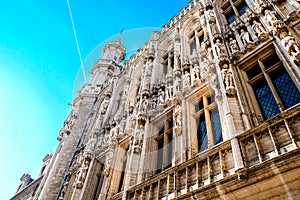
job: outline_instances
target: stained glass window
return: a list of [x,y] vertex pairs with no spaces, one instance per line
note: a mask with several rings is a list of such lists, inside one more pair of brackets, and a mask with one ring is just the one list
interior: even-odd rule
[[173,147],[173,132],[172,130],[174,125],[172,115],[173,117],[173,112],[169,112],[163,121],[161,125],[157,127],[157,135],[155,139],[156,140],[157,148],[157,157],[156,170],[156,174],[172,166],[172,159],[173,151],[172,153]]
[[237,8],[239,15],[243,15],[245,13],[247,8],[249,7],[247,5],[243,0],[241,4],[237,6]]
[[220,119],[219,113],[217,108],[216,108],[211,111],[211,116],[212,130],[214,138],[214,143],[217,144],[223,141],[222,133],[222,129]]
[[[194,105],[195,107],[195,112],[194,116],[195,120],[195,127],[197,135],[198,152],[204,151],[205,150],[212,146],[217,144],[223,141],[222,132],[222,126],[220,121],[220,117],[217,106],[217,103],[215,102],[214,95],[210,94],[212,95],[202,95]],[[208,138],[213,138],[209,142]]]
[[270,88],[265,80],[262,80],[257,83],[257,84],[253,86],[254,91],[260,106],[263,113],[265,119],[268,119],[274,116],[280,112],[276,102]]
[[245,13],[248,6],[245,1],[241,0],[242,1],[236,1],[232,0],[230,4],[222,9],[224,13],[227,20],[228,24],[230,24],[234,22],[236,18],[236,16],[240,16],[244,14]]
[[207,129],[204,116],[202,116],[204,115],[200,116],[196,119],[197,129],[198,144],[198,148],[199,152],[206,150],[208,147],[207,130]]
[[280,113],[280,109],[284,110],[293,106],[300,103],[300,94],[297,88],[282,64],[280,59],[275,53],[266,59],[262,60],[258,60],[255,66],[247,70],[246,73],[248,76],[249,82],[252,87],[262,114],[264,119],[268,119]]
[[236,17],[235,13],[232,11],[226,15],[226,17],[228,24],[230,24],[234,22]]
[[289,76],[286,71],[281,70],[281,71],[279,74],[278,72],[273,75],[272,78],[274,85],[283,103],[285,108],[288,108],[293,106],[300,102],[300,95],[295,85]]

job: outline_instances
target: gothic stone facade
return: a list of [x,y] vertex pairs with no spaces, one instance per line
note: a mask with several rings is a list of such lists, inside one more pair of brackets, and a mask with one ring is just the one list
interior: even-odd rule
[[84,86],[73,103],[73,109],[58,137],[60,142],[55,153],[47,156],[39,177],[34,182],[28,174],[24,174],[19,188],[13,199],[67,200],[142,199],[241,199],[246,200],[269,199],[300,199],[300,67],[300,16],[299,11],[300,5],[298,0],[220,0],[216,1],[204,0],[194,0],[158,32],[153,32],[152,38],[128,60],[121,66],[126,50],[122,43],[122,37],[108,43],[103,50],[103,57],[92,67],[90,83]]

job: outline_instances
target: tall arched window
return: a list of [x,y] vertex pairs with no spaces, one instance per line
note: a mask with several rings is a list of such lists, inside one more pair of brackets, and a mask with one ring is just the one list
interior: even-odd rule
[[248,82],[250,85],[256,98],[256,101],[260,109],[262,116],[265,120],[270,118],[278,114],[282,111],[300,103],[300,95],[299,91],[287,72],[278,56],[274,52],[271,56],[259,58],[252,66],[245,70],[248,77]]

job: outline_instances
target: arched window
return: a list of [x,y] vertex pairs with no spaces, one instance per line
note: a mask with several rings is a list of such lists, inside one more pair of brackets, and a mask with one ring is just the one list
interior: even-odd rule
[[300,103],[300,95],[299,91],[287,72],[278,56],[274,52],[271,56],[259,58],[253,65],[245,70],[247,75],[248,81],[256,98],[256,101],[260,109],[263,119],[267,120],[272,117],[284,110],[289,108],[299,103]]

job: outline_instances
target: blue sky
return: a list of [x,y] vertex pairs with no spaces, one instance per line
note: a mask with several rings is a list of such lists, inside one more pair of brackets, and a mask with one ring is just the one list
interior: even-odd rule
[[[54,0],[50,1],[36,0],[13,0],[9,1],[2,1],[0,5],[0,116],[0,175],[2,180],[0,184],[0,199],[8,199],[13,196],[18,186],[20,177],[25,173],[30,173],[35,179],[42,164],[42,160],[47,153],[54,152],[58,143],[56,137],[71,109],[67,104],[72,102],[74,85],[80,66],[80,61],[78,56],[66,0]],[[117,34],[123,29],[127,31],[138,28],[151,27],[160,27],[167,23],[171,17],[178,14],[180,9],[190,1],[154,0],[150,1],[138,0],[125,1],[121,0],[97,0],[76,1],[70,0],[71,8],[83,59],[87,57],[99,44]],[[128,38],[127,43],[132,42]],[[92,66],[84,66],[90,69]]]

